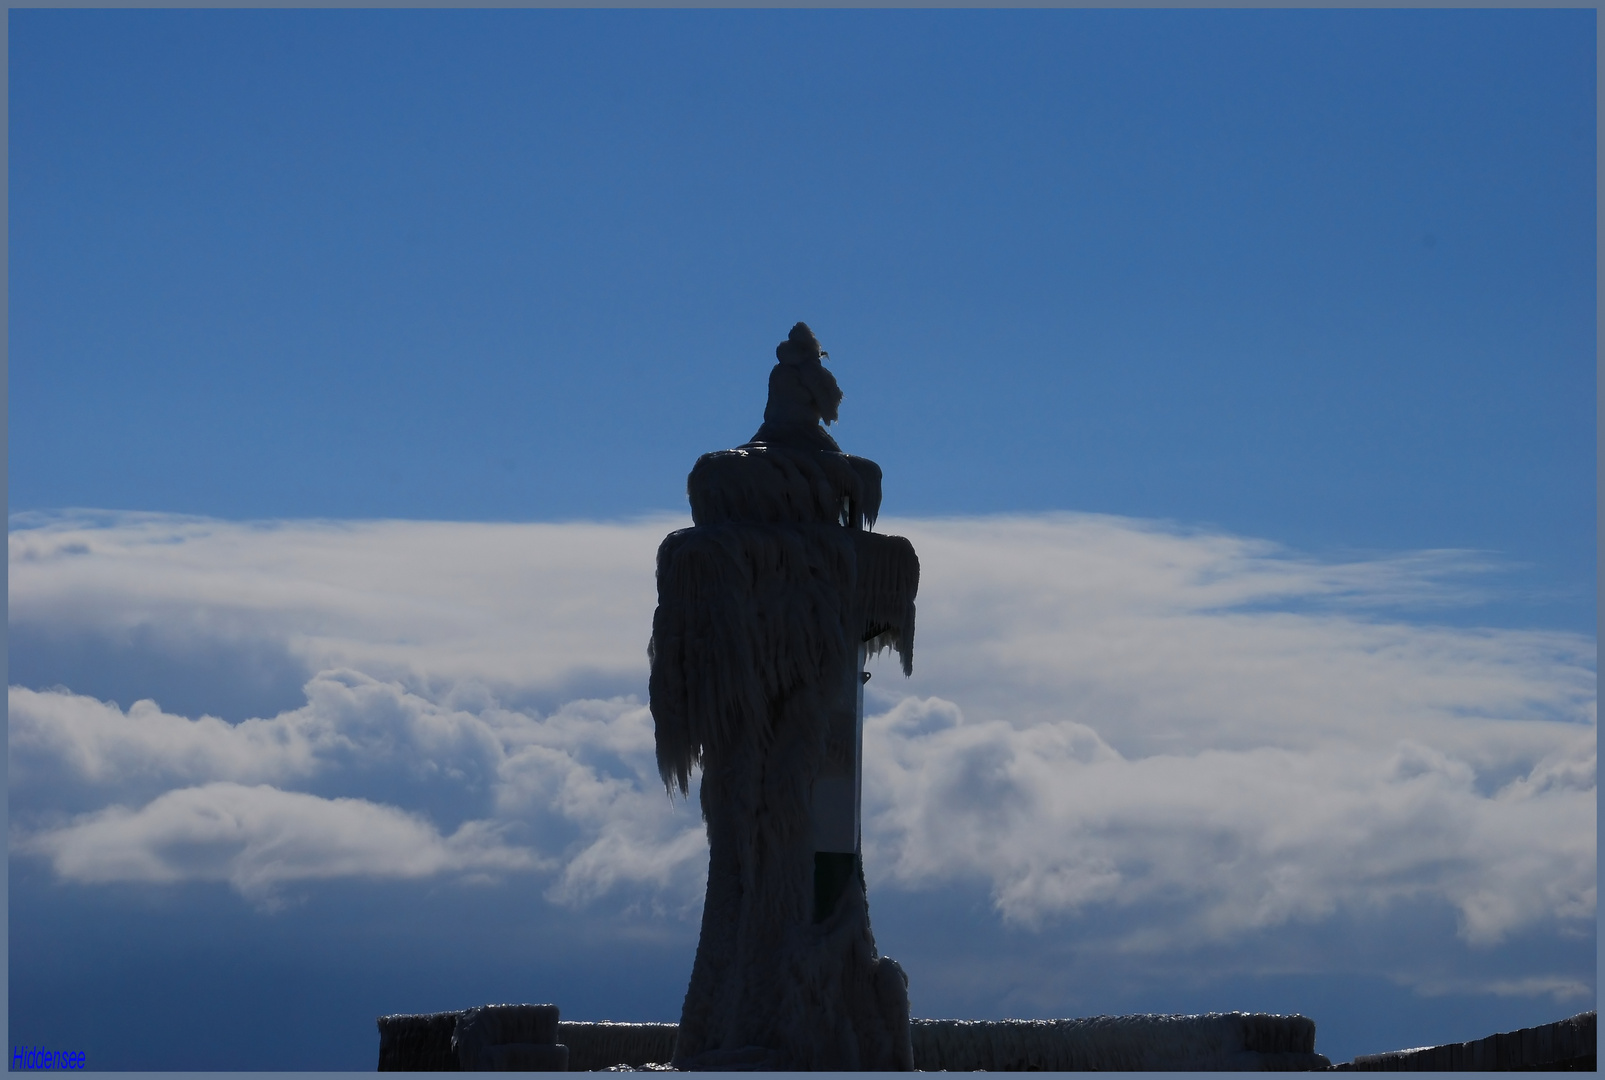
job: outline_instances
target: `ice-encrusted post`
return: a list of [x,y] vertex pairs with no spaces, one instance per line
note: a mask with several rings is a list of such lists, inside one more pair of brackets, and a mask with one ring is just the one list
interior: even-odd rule
[[659,549],[649,685],[659,768],[671,792],[688,793],[692,770],[702,768],[701,803],[711,851],[701,934],[679,1028],[673,1064],[687,1069],[912,1069],[907,979],[895,961],[878,955],[869,922],[861,859],[860,810],[863,666],[868,655],[888,646],[899,652],[905,674],[911,671],[918,561],[908,540],[870,532],[879,510],[881,470],[870,460],[843,453],[819,422],[834,422],[841,393],[809,328],[800,322],[777,349],[763,425],[747,445],[701,456],[687,480],[694,527],[669,534]]

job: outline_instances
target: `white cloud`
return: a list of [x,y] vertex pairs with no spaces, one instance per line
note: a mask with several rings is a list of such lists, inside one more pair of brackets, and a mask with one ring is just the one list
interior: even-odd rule
[[1416,984],[1417,991],[1425,996],[1436,996],[1470,994],[1488,994],[1504,997],[1532,997],[1547,995],[1559,1003],[1591,999],[1594,993],[1592,986],[1578,979],[1547,976],[1513,979],[1430,980]]
[[153,700],[136,701],[128,710],[59,688],[40,692],[12,685],[8,690],[9,741],[13,773],[43,759],[63,764],[80,777],[91,782],[120,782],[143,774],[175,780],[224,779],[249,782],[292,779],[310,774],[316,766],[316,750],[333,739],[333,731],[306,712],[229,724],[208,715],[193,720],[163,712]]
[[100,515],[15,516],[9,538],[9,619],[13,625],[42,629],[155,627],[178,648],[186,641],[273,638],[305,661],[310,671],[350,666],[375,675],[451,680],[469,677],[511,687],[539,686],[559,681],[577,669],[641,676],[655,595],[655,550],[665,533],[690,521],[665,517],[627,524],[492,524],[385,521],[240,524],[166,515],[115,514],[106,528]]
[[[1003,917],[1029,925],[1094,904],[1170,903],[1180,912],[1162,924],[1133,927],[1122,947],[1151,951],[1212,943],[1292,920],[1317,920],[1346,905],[1363,908],[1432,895],[1456,906],[1467,941],[1488,944],[1538,921],[1592,921],[1594,904],[1594,786],[1591,770],[1574,769],[1565,785],[1535,784],[1529,774],[1491,796],[1476,791],[1474,770],[1463,760],[1410,741],[1372,750],[1342,745],[1156,754],[1131,761],[1112,750],[1090,728],[1071,720],[1015,728],[1002,721],[971,722],[949,701],[910,698],[866,725],[866,783],[871,817],[869,862],[900,884],[914,887],[964,877],[987,879]],[[1592,731],[1552,731],[1577,757],[1592,756]],[[1555,773],[1546,760],[1533,773]]]
[[707,848],[705,835],[700,823],[664,837],[662,829],[640,829],[638,820],[608,821],[597,838],[566,864],[559,880],[547,894],[554,901],[578,907],[623,885],[650,886],[660,892],[679,895],[682,910],[688,907],[685,898],[700,904],[700,890],[706,879]]
[[[59,875],[77,881],[221,880],[255,896],[282,880],[323,877],[466,873],[485,869],[478,860],[443,857],[487,829],[514,826],[534,835],[511,869],[561,869],[551,897],[576,906],[625,883],[672,889],[680,907],[695,898],[696,867],[706,845],[693,809],[670,803],[657,776],[649,712],[635,700],[577,701],[545,716],[503,708],[483,687],[457,683],[441,702],[349,669],[323,672],[308,682],[304,708],[232,725],[208,716],[193,720],[165,713],[148,700],[126,710],[63,690],[9,689],[12,782],[21,774],[63,775],[118,799],[139,781],[203,785],[172,790],[134,812],[117,805],[66,824],[48,820],[47,807],[18,806],[27,851],[50,856]],[[294,862],[257,867],[265,850],[248,827],[238,833],[243,848],[223,862],[159,857],[153,853],[214,816],[207,810],[223,798],[250,808],[277,807],[266,794],[314,780],[346,789],[375,787],[399,803],[444,785],[460,813],[487,817],[464,822],[447,842],[419,836],[418,859],[395,863],[408,830],[434,829],[390,804],[296,795],[296,816],[256,814],[252,828],[276,829],[324,815],[332,838],[357,811],[396,826],[367,832],[374,847],[365,860],[347,845],[299,844]]]
[[[1462,568],[1455,553],[1330,566],[1290,557],[1263,543],[1212,535],[1193,536],[1112,518],[1061,514],[1052,517],[888,523],[913,541],[923,564],[916,669],[920,692],[959,701],[971,717],[1006,719],[1016,727],[1073,714],[1131,756],[1204,748],[1299,747],[1334,741],[1386,745],[1401,735],[1502,759],[1527,737],[1512,721],[1544,718],[1591,726],[1595,713],[1594,643],[1577,635],[1538,631],[1466,630],[1370,617],[1365,614],[1428,593],[1449,600],[1454,590],[1433,575]],[[1264,606],[1325,599],[1336,593],[1344,600],[1339,608],[1296,613]],[[1473,717],[1493,720],[1498,730],[1465,722]],[[1540,753],[1545,736],[1529,742],[1528,753]]]
[[[1053,516],[883,523],[914,541],[923,565],[914,679],[878,660],[866,736],[866,848],[870,877],[921,890],[959,879],[986,885],[1002,918],[1022,927],[1069,923],[1092,911],[1131,913],[1107,947],[1151,954],[1425,900],[1451,906],[1473,952],[1531,930],[1591,932],[1595,903],[1595,643],[1572,633],[1440,626],[1396,612],[1476,600],[1466,581],[1484,564],[1461,552],[1416,553],[1337,564],[1299,557],[1261,542],[1092,515]],[[655,547],[676,519],[619,524],[290,523],[256,526],[149,516],[14,520],[11,544],[12,633],[68,635],[114,626],[187,627],[195,638],[273,640],[315,670],[302,707],[239,723],[173,715],[146,701],[123,709],[64,690],[11,688],[12,780],[59,771],[101,793],[96,814],[52,823],[47,785],[18,788],[38,802],[13,806],[26,845],[75,881],[204,877],[247,890],[274,879],[246,840],[206,858],[168,856],[165,837],[203,836],[204,807],[268,791],[333,807],[349,796],[388,823],[375,837],[417,835],[418,862],[394,862],[386,839],[370,855],[303,843],[283,865],[302,875],[383,873],[397,865],[467,875],[520,853],[553,902],[580,908],[613,893],[684,913],[699,897],[705,848],[693,804],[669,805],[657,778],[644,690]],[[610,672],[637,693],[537,710],[518,696],[586,671]],[[1540,972],[1522,977],[1570,987],[1574,977]],[[130,801],[136,779],[167,793]]]
[[287,882],[347,876],[418,878],[449,871],[500,872],[529,869],[539,864],[530,852],[503,844],[490,822],[468,822],[446,837],[427,822],[394,808],[352,798],[329,799],[257,785],[219,782],[167,792],[136,811],[115,805],[22,841],[22,850],[47,855],[62,878],[85,883],[128,882],[227,881],[247,897],[271,898],[275,887]]
[[1456,601],[1452,579],[1477,563],[1458,553],[1426,553],[1335,566],[1294,557],[1265,543],[1100,517],[1062,516],[887,523],[914,541],[923,565],[914,698],[881,692],[890,709],[867,724],[866,782],[876,859],[890,878],[910,887],[962,877],[989,881],[1000,914],[1028,926],[1100,905],[1167,902],[1180,909],[1160,924],[1132,926],[1121,947],[1152,950],[1238,938],[1266,927],[1427,896],[1455,906],[1466,941],[1486,945],[1534,924],[1592,922],[1595,899],[1595,685],[1592,642],[1573,634],[1429,626],[1380,616],[1393,604]]

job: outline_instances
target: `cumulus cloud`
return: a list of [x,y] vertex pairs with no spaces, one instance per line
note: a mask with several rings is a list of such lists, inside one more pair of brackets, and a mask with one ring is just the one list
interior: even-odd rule
[[1557,751],[1580,759],[1561,784],[1533,783],[1533,774],[1554,775],[1549,760],[1490,796],[1476,790],[1474,770],[1463,760],[1407,739],[1389,749],[1328,745],[1302,751],[1271,747],[1125,758],[1074,720],[1015,728],[1002,721],[969,722],[950,701],[910,698],[866,725],[866,780],[873,847],[867,857],[892,880],[912,887],[967,876],[989,880],[1001,915],[1029,926],[1097,904],[1126,905],[1164,901],[1177,909],[1163,924],[1134,926],[1119,947],[1146,951],[1203,945],[1294,920],[1316,921],[1343,905],[1367,908],[1434,895],[1457,907],[1466,940],[1485,945],[1539,921],[1591,922],[1594,908],[1592,732],[1554,731]]
[[21,850],[48,856],[61,878],[84,883],[129,882],[227,881],[247,897],[271,899],[275,887],[285,882],[348,876],[418,878],[450,871],[503,871],[528,869],[538,864],[530,852],[503,844],[491,822],[468,822],[444,837],[431,824],[395,808],[351,798],[327,799],[267,786],[219,782],[170,791],[135,811],[115,805],[23,840]]
[[1558,632],[1451,628],[1387,616],[1404,605],[1468,602],[1455,582],[1479,561],[1460,553],[1424,553],[1337,565],[1297,557],[1266,543],[1099,517],[1066,516],[888,523],[914,541],[923,563],[916,683],[927,696],[878,695],[889,709],[867,722],[866,785],[874,859],[891,879],[910,887],[963,877],[988,881],[1001,916],[1029,927],[1100,904],[1125,906],[1165,899],[1178,909],[1162,923],[1132,927],[1120,947],[1150,951],[1241,937],[1268,926],[1428,896],[1454,906],[1466,941],[1485,946],[1532,925],[1592,923],[1595,901],[1595,683],[1592,640]]
[[164,712],[152,699],[136,701],[128,710],[60,688],[41,692],[13,685],[8,690],[9,738],[14,780],[32,764],[61,765],[89,782],[125,782],[143,774],[173,781],[216,778],[248,782],[291,779],[309,774],[316,766],[316,749],[327,746],[335,734],[329,726],[302,712],[229,724],[210,715],[192,719]]
[[[285,881],[313,878],[468,874],[489,870],[552,871],[551,899],[575,907],[623,885],[650,885],[678,909],[692,903],[706,841],[690,806],[670,804],[657,776],[649,712],[634,699],[576,701],[546,715],[505,708],[482,685],[456,684],[438,700],[345,668],[321,673],[308,682],[303,708],[235,724],[171,715],[147,699],[124,710],[63,689],[9,688],[12,785],[25,796],[13,813],[22,830],[18,850],[48,857],[59,875],[75,882],[222,880],[256,898]],[[70,779],[114,800],[154,787],[166,791],[134,811],[119,803],[62,823],[44,795]],[[282,790],[293,786],[367,792],[371,798],[331,797]],[[448,818],[456,830],[443,839],[435,827]],[[213,852],[208,860],[181,854],[194,849]],[[433,810],[434,824],[415,811],[420,805]]]
[[[1463,552],[1421,552],[1337,562],[1306,558],[1259,541],[1089,514],[884,522],[914,542],[923,565],[914,679],[876,661],[865,737],[866,866],[872,880],[918,891],[961,881],[987,889],[1000,919],[1022,929],[1072,925],[1090,913],[1130,913],[1104,947],[1134,955],[1233,941],[1397,904],[1445,904],[1472,954],[1526,932],[1591,933],[1595,906],[1595,643],[1574,633],[1440,625],[1432,611],[1474,603],[1489,560]],[[693,804],[670,804],[657,777],[644,695],[654,547],[679,520],[541,526],[382,522],[244,524],[144,515],[15,518],[9,543],[13,641],[151,628],[176,654],[200,641],[284,650],[307,668],[298,705],[231,722],[135,699],[126,708],[61,685],[10,688],[14,847],[46,859],[68,880],[219,880],[257,896],[279,882],[347,874],[536,874],[550,902],[581,908],[611,894],[684,915],[699,901],[706,850]],[[1576,975],[1541,971],[1481,979],[1485,993],[1571,992]],[[534,700],[601,672],[620,692]],[[68,810],[55,794],[74,786],[89,803]]]

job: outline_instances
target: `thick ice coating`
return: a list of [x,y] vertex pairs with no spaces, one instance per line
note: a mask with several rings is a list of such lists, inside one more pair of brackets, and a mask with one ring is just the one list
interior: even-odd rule
[[807,324],[798,323],[778,349],[763,425],[749,444],[700,457],[687,480],[694,526],[668,535],[658,551],[658,604],[652,628],[650,697],[660,771],[671,793],[688,793],[693,770],[702,768],[701,804],[709,835],[710,867],[701,935],[678,1032],[674,1062],[682,1068],[911,1069],[912,1065],[906,978],[894,961],[878,956],[869,924],[857,838],[850,827],[828,850],[815,850],[824,806],[834,822],[856,820],[863,656],[886,647],[898,650],[905,673],[911,672],[918,559],[907,539],[870,533],[881,504],[881,470],[874,462],[843,453],[819,424],[835,420],[842,395]]

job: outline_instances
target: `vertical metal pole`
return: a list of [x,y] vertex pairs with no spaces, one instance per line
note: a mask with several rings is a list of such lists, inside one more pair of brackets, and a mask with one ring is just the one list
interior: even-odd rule
[[854,854],[861,857],[862,823],[862,785],[864,706],[865,669],[867,660],[867,644],[861,641],[858,646],[855,670],[856,713],[854,755],[853,817],[854,823]]
[[850,669],[843,672],[839,695],[828,718],[826,754],[812,787],[810,816],[814,851],[814,922],[823,922],[835,909],[845,887],[860,875],[863,706],[863,669],[867,655],[864,643],[859,642]]

